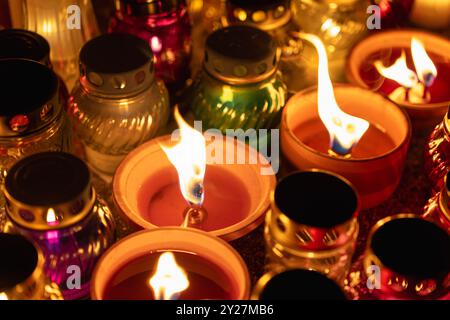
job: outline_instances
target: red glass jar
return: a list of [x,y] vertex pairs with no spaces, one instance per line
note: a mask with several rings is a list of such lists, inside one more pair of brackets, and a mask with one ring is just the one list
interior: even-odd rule
[[442,228],[446,230],[450,233],[450,172],[445,175],[444,181],[444,185],[441,191],[431,197],[426,205],[424,209],[423,218],[429,221],[433,222],[437,224]]
[[433,191],[438,192],[444,187],[444,178],[449,170],[450,166],[450,113],[448,110],[446,115],[441,123],[435,127],[434,131],[431,134],[425,148],[425,156],[424,165],[425,171],[432,183]]
[[188,12],[185,0],[122,0],[116,1],[117,9],[115,15],[111,20],[109,32],[126,33],[132,34],[141,38],[148,42],[153,52],[155,59],[156,75],[164,81],[171,91],[176,90],[181,87],[189,76],[189,64],[191,48],[191,37],[190,33],[191,29]]

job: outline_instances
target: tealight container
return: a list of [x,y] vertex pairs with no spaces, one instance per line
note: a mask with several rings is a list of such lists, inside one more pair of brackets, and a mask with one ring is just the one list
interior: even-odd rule
[[[450,41],[437,35],[417,30],[393,30],[373,34],[360,42],[353,48],[347,61],[347,77],[349,81],[361,87],[376,91],[386,96],[407,111],[412,121],[414,128],[420,130],[430,130],[441,121],[447,110],[450,100],[450,94],[447,89],[450,75],[449,69],[450,53]],[[385,67],[391,66],[396,60],[402,57],[402,51],[406,58],[407,70],[400,71],[395,77],[413,72],[413,76],[420,76],[421,71],[417,69],[424,66],[424,62],[412,63],[411,38],[415,38],[421,42],[437,72],[433,77],[432,84],[423,92],[414,93],[416,89],[410,90],[407,98],[404,87],[410,84],[400,85],[397,81],[383,77],[374,65],[377,60],[382,62]],[[425,73],[429,71],[430,65],[423,70]],[[416,87],[418,92],[420,88]]]
[[281,149],[287,165],[302,170],[314,168],[335,172],[349,180],[355,187],[360,197],[363,209],[371,208],[381,203],[389,198],[399,184],[405,162],[411,136],[411,126],[407,114],[392,102],[378,94],[352,85],[340,84],[334,86],[334,94],[337,102],[343,111],[355,117],[363,118],[370,123],[368,130],[354,147],[350,155],[344,156],[335,155],[329,152],[330,137],[318,114],[318,92],[316,88],[310,88],[298,93],[289,100],[283,112],[281,123]]
[[413,214],[400,214],[380,220],[371,230],[364,257],[363,264],[372,285],[371,295],[377,299],[390,300],[449,299],[450,251],[450,237],[448,233],[436,225]]
[[325,274],[339,283],[343,281],[349,269],[358,233],[358,225],[357,218],[360,208],[358,196],[352,185],[346,180],[334,174],[322,171],[314,170],[294,173],[283,178],[277,185],[271,197],[271,209],[266,216],[264,233],[267,255],[269,260],[268,269],[275,271],[292,268],[311,269]]
[[339,300],[346,300],[346,296],[338,284],[321,273],[312,270],[298,269],[291,269],[281,272],[268,272],[261,277],[256,284],[252,294],[252,300]]
[[424,159],[424,169],[432,184],[433,192],[439,192],[444,186],[444,178],[449,170],[450,161],[450,112],[447,112],[440,124],[436,126],[432,133],[431,133],[425,146]]
[[0,64],[0,73],[8,76],[0,79],[1,94],[0,129],[0,180],[3,181],[7,171],[13,163],[25,156],[42,151],[71,151],[71,136],[69,124],[64,112],[66,103],[59,91],[60,83],[55,73],[42,64],[34,61],[22,59],[1,59]]
[[126,34],[111,34],[98,37],[88,42],[82,49],[80,53],[80,79],[73,91],[68,110],[75,132],[83,144],[87,161],[97,171],[107,176],[112,176],[116,168],[125,155],[139,145],[157,135],[160,130],[164,128],[168,118],[169,104],[168,92],[163,82],[155,78],[153,56],[149,46],[145,41],[134,36]]
[[[175,227],[141,231],[133,234],[116,243],[101,259],[95,268],[91,292],[91,297],[96,300],[115,300],[119,299],[144,300],[156,299],[155,284],[152,280],[156,273],[167,271],[164,276],[169,279],[165,284],[186,282],[178,294],[176,288],[170,287],[159,284],[159,290],[170,291],[174,293],[169,299],[194,300],[206,299],[239,300],[248,299],[250,294],[250,283],[248,271],[244,262],[237,252],[224,241],[205,232],[189,228],[179,228]],[[163,270],[159,270],[160,264],[156,265],[156,259],[168,252],[172,253],[175,258],[174,264],[167,264]]]
[[304,59],[303,52],[304,47],[301,41],[290,34],[293,31],[298,31],[300,28],[292,17],[291,4],[291,0],[260,1],[256,0],[228,0],[226,3],[226,13],[222,18],[222,23],[224,26],[235,25],[249,25],[263,30],[271,34],[277,44],[281,49],[281,53],[280,70],[289,92],[296,92],[306,86],[305,81],[305,68],[307,61]]
[[5,258],[0,265],[0,300],[61,300],[63,299],[60,291],[58,285],[50,281],[44,272],[44,256],[41,251],[36,245],[20,235],[0,233],[0,255]]
[[[239,238],[253,230],[264,221],[264,216],[270,205],[270,193],[275,185],[275,177],[270,165],[256,150],[236,139],[227,139],[223,137],[222,143],[215,145],[211,142],[205,147],[211,151],[206,157],[207,162],[204,183],[204,208],[207,213],[207,218],[201,227],[205,231],[229,241]],[[187,203],[180,190],[179,181],[176,170],[160,146],[171,144],[171,136],[164,136],[153,140],[139,147],[130,153],[122,162],[115,173],[112,185],[114,201],[125,219],[136,229],[151,229],[170,226],[179,226],[183,224]],[[255,163],[249,159],[255,155]],[[243,157],[244,161],[240,162],[238,157]],[[216,153],[217,158],[211,154]]]
[[109,32],[126,33],[132,34],[141,38],[149,44],[155,57],[155,68],[156,76],[164,81],[171,91],[178,89],[184,85],[189,76],[189,64],[191,47],[190,22],[186,2],[185,0],[171,0],[167,1],[163,0],[121,0],[116,2],[116,12],[110,23]]
[[424,208],[423,217],[427,220],[434,222],[444,229],[450,233],[450,173],[447,173],[444,179],[444,184],[441,191],[432,196],[427,203]]
[[5,180],[4,191],[6,202],[5,211],[8,219],[3,231],[8,232],[19,233],[32,240],[42,249],[45,259],[44,271],[51,280],[59,285],[65,299],[75,299],[87,297],[89,293],[90,277],[97,259],[115,240],[115,225],[109,208],[97,195],[91,184],[90,172],[83,161],[68,153],[56,152],[45,152],[29,156],[16,163],[9,172]]
[[[269,34],[259,29],[248,26],[231,26],[216,31],[207,38],[203,70],[194,82],[185,99],[183,105],[192,112],[193,116],[197,120],[201,120],[205,129],[213,128],[221,130],[225,134],[227,129],[241,129],[245,131],[249,129],[270,129],[278,127],[280,114],[286,100],[287,91],[278,69],[280,55],[275,42]],[[260,132],[258,138],[249,138],[249,143],[254,147],[258,147],[257,142],[260,141],[260,145],[266,144],[269,137],[268,132]]]

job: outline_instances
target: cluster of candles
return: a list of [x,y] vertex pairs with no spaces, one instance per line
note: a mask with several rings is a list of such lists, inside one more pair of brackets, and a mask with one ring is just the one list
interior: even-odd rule
[[[221,124],[221,129],[235,129],[235,123],[251,123],[254,127],[279,128],[284,168],[292,167],[294,172],[277,181],[271,162],[260,152],[262,141],[255,148],[235,137],[203,134],[190,125],[179,106],[174,107],[173,117],[179,129],[171,135],[160,135],[167,131],[168,105],[167,88],[154,75],[164,78],[171,94],[178,96],[182,83],[175,84],[176,77],[185,80],[190,39],[185,2],[176,0],[161,6],[123,0],[109,31],[138,35],[103,35],[88,42],[80,52],[80,79],[71,94],[66,108],[67,93],[62,81],[50,68],[48,44],[38,62],[25,61],[29,47],[17,45],[28,36],[45,45],[45,39],[30,33],[0,31],[0,70],[19,73],[16,78],[0,80],[0,87],[10,89],[8,103],[13,105],[20,87],[37,96],[37,102],[25,98],[19,102],[31,105],[18,110],[11,108],[1,113],[0,136],[1,175],[3,192],[0,231],[20,234],[32,242],[28,245],[0,233],[0,250],[10,243],[32,256],[27,274],[16,275],[17,284],[5,280],[12,276],[0,267],[0,299],[31,298],[72,299],[89,296],[94,299],[266,299],[287,298],[286,284],[298,283],[298,291],[292,297],[342,299],[356,296],[349,290],[342,289],[350,269],[359,229],[357,219],[359,211],[377,206],[390,198],[399,184],[413,131],[431,128],[444,118],[450,98],[446,88],[449,64],[450,41],[419,31],[379,32],[358,43],[348,58],[348,77],[352,84],[333,84],[329,76],[327,50],[320,38],[312,34],[294,31],[289,36],[305,46],[312,45],[318,53],[318,85],[297,92],[284,103],[288,90],[276,74],[280,55],[270,35],[252,26],[230,26],[214,32],[208,39],[203,73],[187,92],[196,98],[193,116]],[[382,269],[380,298],[448,298],[450,211],[447,207],[450,185],[444,178],[448,170],[444,167],[438,175],[439,191],[426,208],[424,219],[403,214],[379,222],[372,231],[364,259],[364,268],[375,264]],[[37,131],[48,126],[47,121],[65,122],[67,112],[90,166],[110,179],[115,208],[135,232],[114,244],[114,223],[109,209],[92,188],[87,164],[63,151],[72,151],[66,144],[48,144],[52,133],[42,134]],[[250,233],[264,221],[268,260],[267,271],[252,290],[248,268],[238,252],[227,243]],[[400,258],[412,259],[413,248],[439,245],[429,256],[433,268],[420,265],[414,271],[399,262],[386,244],[403,231],[407,240],[395,246]],[[83,260],[83,289],[72,293],[60,268]],[[31,82],[22,83],[20,75],[26,75],[28,70],[52,83],[36,93]],[[394,289],[391,279],[404,274],[416,290]],[[25,296],[23,286],[32,287],[30,279],[46,284]],[[238,108],[246,96],[255,109]],[[2,42],[16,44],[17,50],[2,50]],[[269,7],[270,17],[275,20],[280,7]],[[424,234],[423,244],[412,240],[417,232]],[[28,151],[16,157],[9,154],[21,148]],[[164,33],[161,25],[173,25],[168,35]],[[262,87],[272,100],[262,100]],[[59,134],[65,137],[72,129],[64,129]],[[59,117],[46,117],[50,109]],[[447,128],[445,118],[438,131]],[[140,25],[145,14],[148,24]],[[151,105],[152,112],[143,109]],[[430,170],[436,169],[432,160]]]

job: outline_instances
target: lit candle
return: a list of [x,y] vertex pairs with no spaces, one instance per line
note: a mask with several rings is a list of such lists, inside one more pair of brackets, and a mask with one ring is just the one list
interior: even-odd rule
[[93,299],[107,300],[124,299],[138,300],[169,299],[245,299],[249,298],[250,284],[248,271],[240,255],[224,241],[199,230],[175,227],[141,231],[123,239],[114,246],[101,258],[94,272],[91,294]]
[[[116,172],[113,183],[114,198],[120,209],[134,226],[147,229],[166,226],[195,226],[229,240],[238,238],[248,233],[261,223],[270,204],[269,195],[275,184],[275,179],[269,163],[256,150],[237,140],[219,135],[208,143],[200,133],[186,124],[176,111],[175,116],[180,127],[181,140],[174,146],[170,136],[161,137],[141,146],[129,154],[121,164]],[[175,168],[178,172],[178,180]]]
[[[394,104],[380,95],[367,90],[348,85],[339,85],[334,88],[329,80],[325,52],[319,40],[314,40],[313,44],[319,48],[319,88],[309,88],[297,94],[291,98],[283,112],[281,127],[281,145],[284,156],[295,168],[303,170],[317,168],[338,173],[352,182],[361,196],[362,208],[368,208],[379,204],[389,198],[399,183],[405,160],[411,133],[409,120],[405,113]],[[306,36],[307,40],[315,36]]]
[[447,89],[450,81],[450,68],[448,62],[450,58],[450,44],[448,40],[435,35],[419,31],[402,30],[377,33],[363,40],[355,46],[349,56],[347,68],[347,76],[351,82],[365,88],[380,92],[399,105],[407,111],[411,119],[415,129],[430,129],[441,121],[446,112],[450,99],[450,94]]
[[438,29],[447,27],[450,23],[450,0],[414,0],[412,4],[410,15],[410,20],[416,24],[424,27],[428,27],[434,29]]

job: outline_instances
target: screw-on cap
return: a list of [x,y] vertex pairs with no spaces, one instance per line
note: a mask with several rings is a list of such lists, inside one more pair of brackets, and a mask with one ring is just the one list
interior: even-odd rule
[[20,58],[32,60],[39,62],[48,66],[50,66],[50,46],[46,39],[40,35],[31,31],[19,29],[6,29],[0,31],[0,59],[16,58]]
[[141,92],[148,88],[154,81],[154,74],[153,55],[147,42],[135,36],[127,34],[107,34],[95,38],[86,43],[83,47],[80,53],[80,72],[81,76],[80,81],[82,85],[89,89],[105,94],[122,96],[136,94]]
[[60,115],[62,108],[62,102],[58,93],[59,85],[59,81],[55,73],[47,67],[38,62],[24,59],[4,59],[0,61],[0,74],[8,76],[0,77],[0,88],[2,88],[0,95],[0,138],[23,136],[33,133],[49,125],[56,117]]
[[206,43],[206,49],[204,66],[207,72],[218,79],[231,84],[241,84],[257,82],[261,81],[271,76],[277,70],[279,59],[279,53],[275,42],[269,34],[256,28],[248,26],[233,26],[220,29],[208,36]]
[[87,165],[80,159],[70,154],[61,152],[45,152],[31,155],[20,160],[12,166],[5,179],[6,210],[9,217],[16,223],[24,227],[35,230],[47,230],[58,229],[72,225],[88,215],[95,200],[95,195],[90,183],[90,175]]
[[143,16],[163,13],[172,11],[178,8],[180,5],[185,4],[185,0],[121,0],[115,3],[119,6],[117,9],[126,14],[137,16]]

